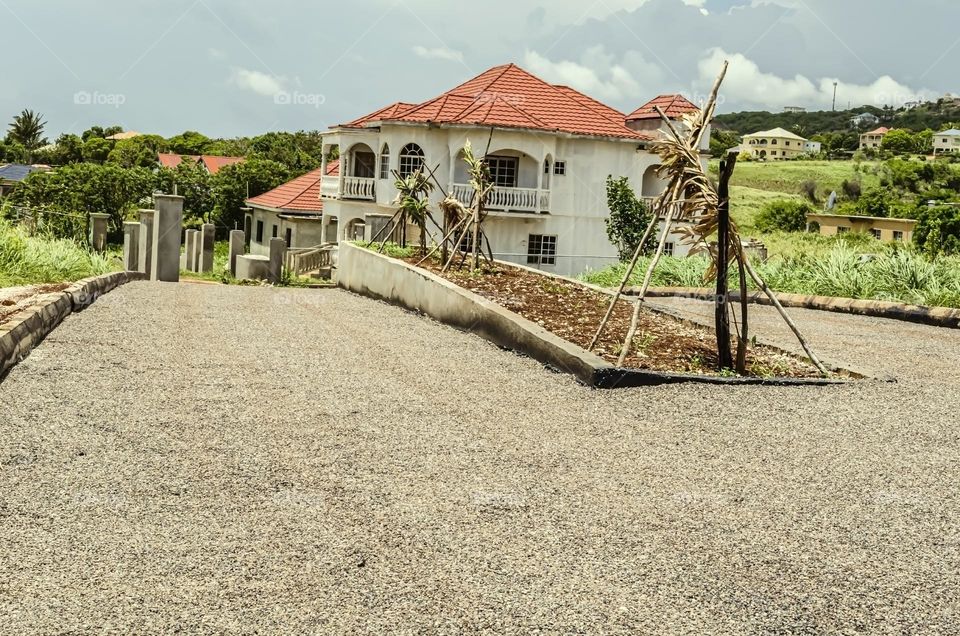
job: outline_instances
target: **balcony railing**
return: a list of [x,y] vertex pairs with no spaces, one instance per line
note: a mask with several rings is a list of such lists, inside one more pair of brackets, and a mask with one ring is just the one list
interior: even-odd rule
[[[550,211],[550,191],[526,188],[495,187],[491,192],[488,198],[486,206],[488,209],[515,212],[530,212],[537,213]],[[452,189],[453,196],[468,206],[474,196],[474,189],[468,184],[453,184]]]
[[343,177],[343,188],[340,192],[340,178],[337,176],[324,176],[321,181],[321,197],[326,198],[354,199],[365,200],[376,200],[376,180],[372,178],[368,178],[347,176]]

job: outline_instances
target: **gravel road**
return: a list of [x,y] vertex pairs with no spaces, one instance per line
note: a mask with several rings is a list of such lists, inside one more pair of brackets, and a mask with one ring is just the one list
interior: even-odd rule
[[[900,380],[815,388],[676,386],[607,392],[590,390],[480,339],[383,304],[338,291],[131,283],[69,318],[0,385],[0,622],[7,633],[65,633],[740,634],[960,634],[960,432],[960,332],[876,319],[793,311],[823,357]],[[755,308],[755,324],[763,338],[793,347],[766,308]],[[671,301],[690,316],[710,310],[693,301]]]

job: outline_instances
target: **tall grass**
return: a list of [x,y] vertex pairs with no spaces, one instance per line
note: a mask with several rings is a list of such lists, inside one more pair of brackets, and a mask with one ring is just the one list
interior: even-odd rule
[[[960,257],[943,257],[932,260],[910,248],[886,247],[877,255],[864,255],[844,242],[838,242],[831,250],[815,256],[801,255],[770,259],[764,263],[754,263],[755,267],[772,289],[782,292],[864,299],[888,300],[922,305],[960,308]],[[654,274],[653,286],[701,287],[707,285],[704,275],[708,267],[708,260],[701,256],[684,259],[665,258]],[[618,285],[626,268],[622,264],[598,271],[588,272],[582,276],[586,282],[613,288]],[[649,260],[643,259],[631,278],[631,285],[641,285]],[[736,285],[732,272],[731,285]]]
[[47,238],[39,236],[30,236],[6,220],[0,219],[0,287],[41,283],[72,281],[109,272],[116,269],[112,260],[105,256],[91,252],[72,240]]

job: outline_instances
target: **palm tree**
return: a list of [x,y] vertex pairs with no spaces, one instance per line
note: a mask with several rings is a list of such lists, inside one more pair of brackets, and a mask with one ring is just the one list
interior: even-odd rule
[[47,122],[43,121],[43,116],[28,109],[24,109],[20,115],[15,116],[8,129],[7,140],[19,143],[29,150],[35,150],[47,142],[43,137],[44,128]]

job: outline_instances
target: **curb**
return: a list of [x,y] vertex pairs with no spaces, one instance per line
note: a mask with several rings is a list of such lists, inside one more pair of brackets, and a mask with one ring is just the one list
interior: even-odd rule
[[[834,312],[897,320],[939,327],[956,329],[960,328],[960,310],[944,307],[931,307],[876,300],[860,300],[845,298],[781,293],[777,292],[776,297],[784,307]],[[674,297],[713,301],[716,295],[715,290],[699,288],[663,287],[650,289],[647,294],[647,298],[665,298]],[[771,301],[761,291],[752,291],[747,294],[749,303],[771,306]],[[635,287],[628,287],[625,291],[626,296],[636,296],[640,290]],[[740,296],[738,291],[731,291],[730,296],[731,300],[739,301]]]
[[[616,367],[597,355],[559,337],[544,328],[501,306],[432,273],[399,260],[345,243],[341,243],[339,286],[351,292],[387,302],[430,317],[437,321],[475,334],[501,347],[533,358],[553,370],[572,375],[582,384],[596,388],[609,389],[684,383],[731,385],[803,386],[846,385],[850,380],[815,378],[753,378],[712,376],[662,372]],[[593,286],[586,286],[602,293],[611,293]],[[563,278],[579,285],[584,283]]]
[[102,295],[127,282],[147,279],[144,274],[136,272],[116,272],[78,281],[63,291],[40,296],[37,304],[22,310],[0,325],[0,381],[4,378],[13,367],[21,361],[51,332],[71,313],[81,311],[92,304]]

